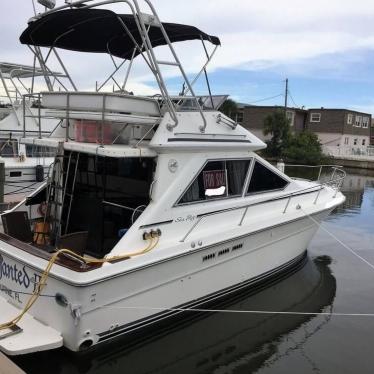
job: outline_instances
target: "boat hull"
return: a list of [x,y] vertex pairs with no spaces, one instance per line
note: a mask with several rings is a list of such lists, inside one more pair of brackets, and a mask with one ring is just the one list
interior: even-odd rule
[[[51,276],[44,293],[47,297],[40,297],[30,312],[42,322],[61,332],[66,347],[75,352],[123,335],[132,333],[176,315],[183,317],[186,313],[175,308],[196,308],[224,297],[245,287],[252,286],[278,274],[296,262],[302,257],[318,227],[308,216],[293,221],[269,228],[205,248],[199,248],[160,262],[86,285],[71,284]],[[26,295],[18,294],[13,302],[21,307],[27,299]],[[15,285],[3,277],[0,281],[2,288],[14,289]],[[321,221],[329,214],[329,210],[313,215],[314,220]],[[2,261],[8,261],[12,267],[12,260],[4,257]],[[58,302],[52,297],[58,293]],[[2,296],[11,296],[5,292]],[[65,306],[61,301],[66,300]]]

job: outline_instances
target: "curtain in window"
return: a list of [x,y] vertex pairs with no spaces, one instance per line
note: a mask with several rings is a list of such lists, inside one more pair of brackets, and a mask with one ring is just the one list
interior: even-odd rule
[[199,182],[197,178],[196,178],[194,182],[192,184],[188,189],[181,200],[182,203],[191,202],[200,200],[200,193]]
[[234,161],[227,161],[226,164],[228,179],[228,191],[229,195],[241,195],[246,176],[249,164],[249,160],[236,160]]

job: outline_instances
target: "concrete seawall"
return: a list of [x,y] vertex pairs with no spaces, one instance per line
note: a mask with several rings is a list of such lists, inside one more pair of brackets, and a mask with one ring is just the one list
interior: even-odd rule
[[374,170],[374,157],[367,158],[365,157],[353,158],[348,158],[346,157],[342,158],[336,157],[332,157],[334,158],[329,158],[329,163],[349,168],[356,168],[363,169]]

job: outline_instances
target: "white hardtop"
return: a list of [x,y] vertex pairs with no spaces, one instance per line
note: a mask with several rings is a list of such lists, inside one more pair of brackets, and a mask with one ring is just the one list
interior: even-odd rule
[[189,149],[196,151],[198,149],[202,151],[216,149],[220,150],[229,149],[233,151],[243,150],[254,151],[265,148],[266,144],[246,129],[236,123],[232,119],[217,111],[203,111],[206,122],[206,127],[204,132],[199,131],[202,121],[200,114],[196,111],[186,112],[177,112],[178,122],[178,126],[169,131],[169,126],[171,119],[168,113],[166,113],[158,129],[150,142],[149,146],[159,152],[182,151]]

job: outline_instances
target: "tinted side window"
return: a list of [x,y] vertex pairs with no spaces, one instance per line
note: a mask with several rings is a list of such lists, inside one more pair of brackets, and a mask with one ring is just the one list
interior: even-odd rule
[[282,189],[289,183],[278,175],[260,163],[256,161],[254,167],[251,178],[250,183],[248,187],[247,193],[254,193]]
[[226,161],[212,161],[208,162],[198,176],[193,182],[178,203],[184,203],[193,202],[232,196],[237,196],[242,194],[243,187],[249,166],[251,160],[230,160]]

